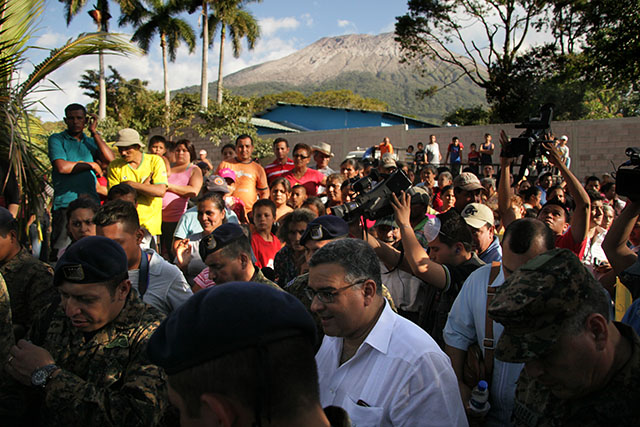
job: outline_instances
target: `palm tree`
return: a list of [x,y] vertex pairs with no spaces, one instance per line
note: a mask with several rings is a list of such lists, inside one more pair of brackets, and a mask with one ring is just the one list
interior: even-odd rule
[[[39,121],[33,115],[34,110],[43,105],[37,98],[38,91],[54,89],[39,89],[39,84],[44,81],[49,74],[60,68],[69,61],[83,55],[96,54],[100,51],[119,53],[124,54],[138,52],[122,35],[103,33],[80,34],[77,38],[70,40],[60,48],[53,49],[48,57],[34,67],[33,71],[22,81],[18,80],[21,67],[26,61],[30,38],[36,29],[35,24],[44,9],[44,0],[0,0],[0,118],[0,159],[8,159],[10,171],[15,174],[22,192],[23,201],[27,199],[33,201],[41,197],[43,178],[48,168],[42,160],[43,148],[36,143],[36,135],[45,133],[39,126]],[[35,212],[34,203],[21,205],[26,211],[24,218]]]
[[122,15],[119,21],[119,25],[132,24],[137,28],[133,35],[131,40],[136,43],[144,52],[148,53],[151,41],[157,32],[160,37],[160,43],[162,50],[164,77],[164,95],[166,107],[170,106],[170,95],[168,83],[168,65],[167,58],[174,63],[176,58],[176,51],[183,40],[189,48],[191,54],[195,48],[195,34],[190,25],[184,20],[175,16],[185,9],[184,3],[177,0],[148,0],[151,11],[138,3],[135,8],[126,15]]
[[[260,28],[254,16],[244,8],[246,4],[255,1],[259,2],[261,0],[220,0],[214,3],[214,11],[209,17],[209,22],[208,27],[212,36],[218,27],[220,27],[220,43],[219,64],[217,88],[217,103],[222,105],[223,93],[223,71],[224,47],[228,30],[232,42],[234,57],[238,58],[241,51],[241,43],[242,39],[246,39],[249,50],[253,49],[257,40],[260,36]],[[213,40],[213,36],[209,39]]]

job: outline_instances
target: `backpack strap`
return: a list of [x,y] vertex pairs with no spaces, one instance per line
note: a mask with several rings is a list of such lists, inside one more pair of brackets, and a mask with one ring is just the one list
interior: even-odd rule
[[497,287],[491,287],[491,284],[494,282],[500,271],[501,263],[495,260],[492,264],[491,270],[487,287],[487,297],[485,315],[485,337],[483,343],[484,352],[485,374],[488,381],[491,379],[494,361],[495,340],[493,334],[493,320],[489,317],[488,312],[489,306],[496,292]]

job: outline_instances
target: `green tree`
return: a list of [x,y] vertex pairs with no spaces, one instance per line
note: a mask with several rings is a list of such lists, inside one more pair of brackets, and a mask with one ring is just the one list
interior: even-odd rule
[[213,143],[218,144],[225,138],[232,138],[240,134],[246,133],[255,137],[257,134],[255,127],[251,124],[251,120],[253,113],[253,105],[250,99],[232,95],[228,91],[224,91],[224,102],[220,104],[216,103],[211,103],[206,111],[200,111],[197,116],[194,127],[201,136],[207,136]]
[[359,95],[355,94],[350,90],[331,90],[314,92],[308,96],[296,91],[290,91],[262,96],[254,99],[254,111],[257,113],[280,102],[299,104],[303,104],[342,108],[359,109],[379,111],[388,111],[389,107],[387,103],[374,98],[365,98]]
[[132,38],[145,53],[149,52],[150,45],[155,35],[159,35],[163,61],[164,93],[164,100],[167,108],[170,104],[170,96],[168,78],[168,60],[175,62],[177,49],[183,41],[192,53],[195,48],[195,34],[190,25],[183,19],[176,16],[185,9],[184,1],[176,0],[146,0],[150,7],[146,9],[139,1],[127,15],[122,14],[119,21],[120,25],[131,23],[136,29]]
[[120,35],[103,33],[81,34],[76,38],[70,40],[59,48],[51,50],[49,56],[34,67],[33,71],[23,79],[18,80],[22,66],[25,62],[29,52],[31,35],[36,31],[36,23],[44,9],[44,0],[26,0],[18,1],[0,0],[0,116],[0,158],[9,160],[10,170],[16,174],[23,198],[22,206],[27,208],[23,219],[35,212],[35,203],[26,204],[26,200],[35,201],[41,197],[43,179],[49,167],[42,159],[47,158],[42,145],[38,145],[38,137],[44,134],[40,121],[34,118],[32,111],[42,105],[36,100],[39,87],[49,74],[61,68],[68,62],[80,56],[106,51],[123,54],[139,52]]
[[227,31],[232,44],[234,57],[238,58],[241,51],[241,43],[244,38],[250,51],[254,48],[256,42],[260,36],[260,28],[254,16],[244,8],[247,3],[261,0],[219,0],[213,4],[213,11],[209,18],[208,30],[210,31],[210,42],[212,43],[214,34],[218,27],[220,28],[220,46],[218,71],[217,92],[216,100],[219,105],[223,100],[223,76],[224,48],[227,35]]
[[484,125],[489,123],[490,121],[491,112],[487,110],[482,106],[475,106],[468,108],[459,108],[445,115],[443,119],[443,124],[453,124],[463,126]]

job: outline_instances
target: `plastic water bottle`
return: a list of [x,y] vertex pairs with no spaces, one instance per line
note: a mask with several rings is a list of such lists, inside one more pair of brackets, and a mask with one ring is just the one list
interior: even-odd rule
[[469,406],[470,410],[479,416],[482,416],[489,412],[490,407],[490,403],[488,402],[489,396],[488,383],[482,379],[473,389],[469,402]]

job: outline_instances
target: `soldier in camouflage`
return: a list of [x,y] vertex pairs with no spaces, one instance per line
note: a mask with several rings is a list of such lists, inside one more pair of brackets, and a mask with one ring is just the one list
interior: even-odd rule
[[278,285],[266,278],[259,268],[252,261],[252,253],[250,240],[245,234],[241,226],[231,223],[227,223],[220,226],[209,235],[203,238],[198,245],[201,258],[209,268],[209,278],[218,285],[229,282],[246,282],[263,283],[281,290]]
[[14,332],[16,339],[24,337],[35,316],[43,310],[49,304],[58,300],[58,295],[52,284],[53,268],[33,257],[26,249],[21,246],[18,236],[18,223],[6,208],[0,206],[0,273],[4,277],[10,297]]
[[611,320],[611,302],[606,292],[572,252],[566,249],[555,249],[536,257],[521,267],[499,287],[489,307],[489,315],[504,326],[504,331],[498,342],[495,355],[500,360],[513,363],[524,362],[525,366],[518,381],[512,422],[517,426],[557,426],[572,425],[593,426],[616,425],[638,425],[640,421],[640,407],[637,403],[640,398],[640,339],[629,326]]
[[151,426],[159,424],[168,403],[166,379],[162,370],[149,362],[146,353],[148,339],[164,317],[156,309],[143,303],[132,289],[128,279],[126,255],[120,245],[108,238],[93,236],[84,238],[70,247],[58,262],[53,281],[61,296],[61,306],[46,309],[40,319],[36,320],[28,336],[31,341],[21,340],[12,348],[5,368],[15,381],[11,384],[1,384],[2,396],[11,391],[24,397],[24,401],[10,409],[3,403],[0,419],[11,420],[20,425],[38,425]]
[[8,360],[10,348],[14,345],[14,338],[12,324],[12,320],[10,303],[8,291],[2,275],[0,275],[0,361]]

